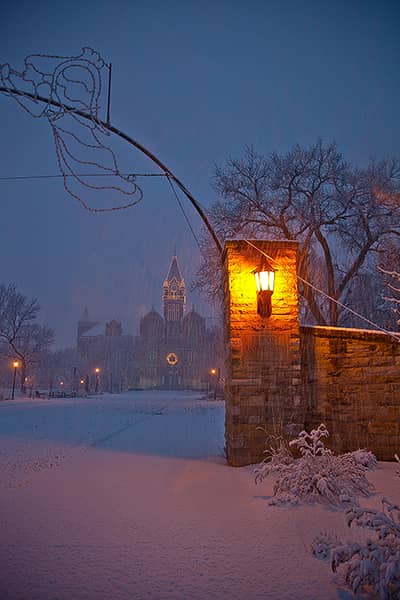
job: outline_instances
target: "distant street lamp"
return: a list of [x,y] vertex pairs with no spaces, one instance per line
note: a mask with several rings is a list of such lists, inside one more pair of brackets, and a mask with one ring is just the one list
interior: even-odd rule
[[94,370],[96,376],[95,387],[95,393],[97,394],[99,390],[99,380],[100,368],[96,367]]
[[14,361],[13,364],[14,371],[13,374],[12,394],[11,398],[13,401],[15,394],[15,388],[16,376],[17,370],[19,366],[19,361]]
[[210,370],[210,374],[214,380],[214,390],[213,397],[214,395],[214,400],[216,400],[217,392],[218,375],[218,371],[220,371],[216,368],[211,368]]

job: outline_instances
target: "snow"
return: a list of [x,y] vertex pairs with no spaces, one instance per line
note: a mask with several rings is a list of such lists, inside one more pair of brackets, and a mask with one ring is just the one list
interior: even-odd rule
[[[0,600],[67,600],[206,599],[343,600],[355,597],[345,586],[342,575],[331,571],[328,560],[318,560],[312,553],[312,545],[321,532],[327,532],[343,541],[352,540],[354,533],[347,528],[343,512],[318,505],[289,507],[269,506],[275,480],[268,478],[256,486],[254,482],[254,467],[232,468],[227,466],[223,457],[224,435],[224,406],[222,402],[207,401],[198,394],[154,391],[115,395],[105,394],[82,399],[21,400],[0,402]],[[396,475],[396,463],[379,463],[379,468],[367,474],[377,491],[359,502],[363,506],[380,509],[382,495],[399,504],[400,480]]]

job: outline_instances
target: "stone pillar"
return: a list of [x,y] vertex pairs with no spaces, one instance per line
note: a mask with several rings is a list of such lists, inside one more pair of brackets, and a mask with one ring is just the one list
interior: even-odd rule
[[226,353],[226,410],[225,431],[227,460],[230,465],[239,466],[260,462],[266,447],[266,434],[296,433],[304,427],[305,412],[301,389],[301,367],[297,278],[296,274],[298,243],[289,241],[270,241],[250,240],[253,244],[271,258],[275,273],[275,284],[272,299],[272,315],[265,319],[257,314],[257,295],[253,271],[262,264],[263,255],[244,240],[226,241],[223,255],[225,283],[224,329]]

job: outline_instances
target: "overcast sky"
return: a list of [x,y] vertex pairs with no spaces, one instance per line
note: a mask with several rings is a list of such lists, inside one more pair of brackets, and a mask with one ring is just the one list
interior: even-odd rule
[[[400,135],[400,3],[396,1],[250,1],[107,1],[31,2],[19,0],[0,4],[0,61],[22,69],[24,57],[32,52],[76,56],[84,45],[94,47],[113,68],[111,122],[142,143],[166,163],[205,207],[216,197],[211,184],[214,165],[242,154],[245,146],[252,143],[259,152],[286,151],[295,143],[310,144],[318,138],[336,142],[347,159],[363,165],[371,158],[398,155]],[[85,306],[97,320],[120,319],[126,332],[136,332],[140,316],[153,306],[161,311],[161,288],[175,245],[184,277],[189,284],[199,263],[198,249],[166,181],[145,181],[142,204],[122,213],[94,215],[86,212],[65,193],[60,179],[0,181],[1,215],[0,246],[0,283],[14,281],[26,295],[38,297],[43,308],[42,319],[55,330],[57,347],[75,344],[76,323]],[[0,177],[58,174],[51,130],[45,120],[34,120],[8,98],[0,94]],[[155,169],[127,145],[122,148],[122,164],[131,171]],[[213,316],[213,310],[190,293],[189,299],[203,314]],[[185,205],[196,232],[202,225],[189,206]]]

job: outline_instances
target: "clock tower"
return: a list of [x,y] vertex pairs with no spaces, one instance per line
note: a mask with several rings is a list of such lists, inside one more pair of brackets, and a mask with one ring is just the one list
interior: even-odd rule
[[163,291],[162,295],[166,332],[165,330],[167,340],[180,335],[182,330],[182,321],[184,313],[184,309],[186,302],[186,289],[184,280],[180,272],[176,255],[174,255],[171,262],[167,276],[164,281],[163,286]]

